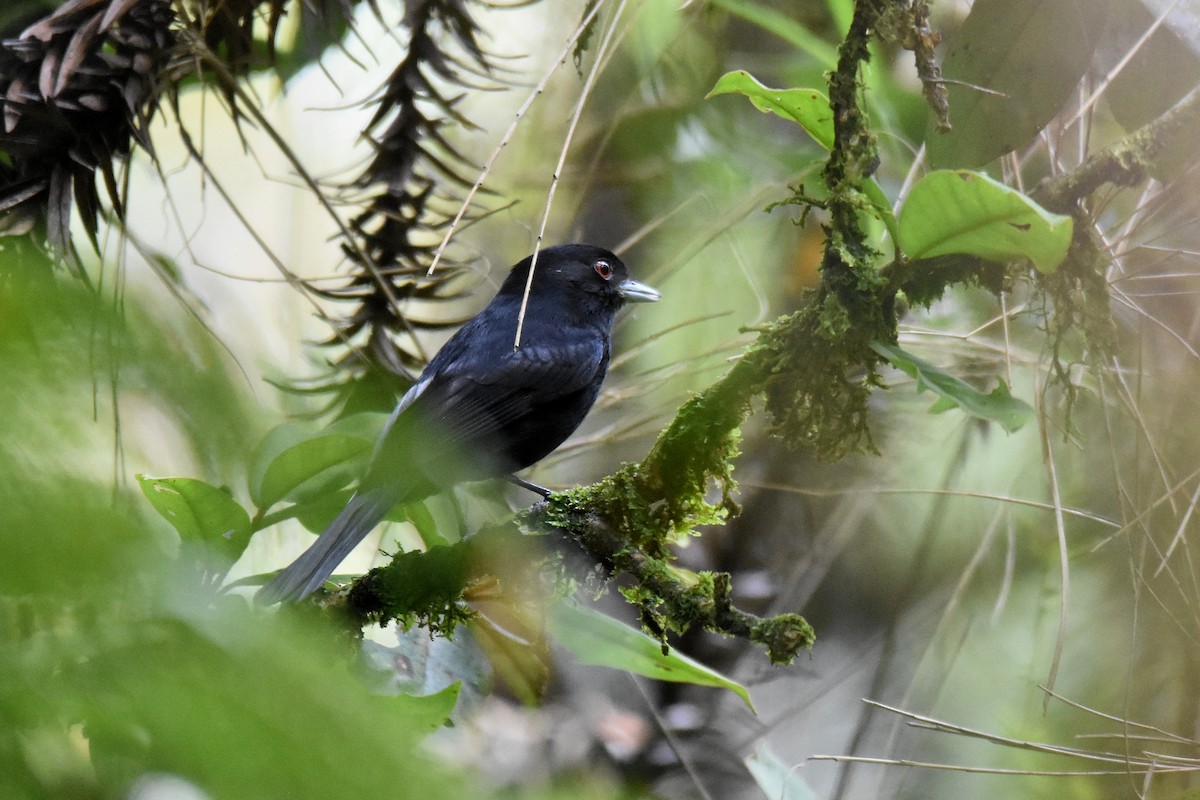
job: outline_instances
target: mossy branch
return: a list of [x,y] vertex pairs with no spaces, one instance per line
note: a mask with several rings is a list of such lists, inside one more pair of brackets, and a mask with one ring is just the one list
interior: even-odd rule
[[673,566],[666,554],[655,556],[630,543],[630,537],[607,517],[580,503],[581,490],[553,495],[520,515],[517,522],[494,526],[456,544],[401,554],[321,601],[327,613],[341,618],[346,629],[354,635],[367,625],[397,621],[406,626],[421,624],[436,633],[447,634],[472,615],[467,601],[475,585],[498,583],[509,590],[542,586],[537,573],[547,556],[537,547],[537,539],[522,533],[555,533],[580,547],[591,562],[602,565],[607,572],[629,575],[636,585],[623,594],[641,610],[644,626],[666,644],[667,632],[682,633],[696,626],[728,636],[744,638],[764,646],[772,663],[789,664],[802,649],[811,647],[816,635],[801,615],[789,613],[763,618],[733,606],[731,577],[726,573],[692,573]]
[[766,647],[770,662],[777,664],[790,664],[801,649],[810,648],[815,640],[814,630],[799,614],[788,613],[763,618],[736,608],[731,601],[732,584],[729,573],[689,573],[672,566],[667,557],[656,557],[631,544],[624,530],[613,526],[610,519],[577,502],[575,493],[562,493],[536,505],[523,515],[526,524],[559,529],[580,546],[591,559],[613,571],[628,575],[636,580],[636,588],[624,591],[625,597],[640,607],[644,626],[665,642],[666,631],[682,633],[696,626],[725,635],[744,638]]
[[1061,213],[1070,213],[1077,210],[1077,204],[1105,184],[1123,187],[1135,187],[1143,182],[1167,148],[1176,143],[1193,139],[1200,124],[1200,87],[1193,89],[1166,112],[1108,148],[1090,156],[1077,168],[1043,182],[1032,193],[1033,199],[1049,210]]

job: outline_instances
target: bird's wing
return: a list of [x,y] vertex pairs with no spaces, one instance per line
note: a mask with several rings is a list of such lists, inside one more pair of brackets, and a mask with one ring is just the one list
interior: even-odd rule
[[450,475],[462,480],[473,469],[452,464],[495,453],[495,448],[507,448],[513,443],[505,441],[505,432],[543,409],[553,408],[555,401],[577,393],[598,381],[606,366],[606,341],[598,336],[574,341],[561,340],[548,345],[527,344],[514,351],[508,348],[490,358],[459,357],[433,366],[403,398],[376,447],[371,468],[363,482],[363,487],[394,486],[424,475],[437,484]]
[[506,424],[557,400],[573,394],[591,385],[606,366],[606,352],[604,340],[593,337],[578,341],[562,341],[549,345],[525,345],[487,364],[456,362],[432,377],[429,384],[413,402],[425,418],[436,420],[442,434],[452,441],[468,444],[488,439]]

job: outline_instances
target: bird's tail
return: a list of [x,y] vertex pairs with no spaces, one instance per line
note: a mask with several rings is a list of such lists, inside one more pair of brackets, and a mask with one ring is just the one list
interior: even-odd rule
[[345,507],[304,553],[280,573],[256,595],[257,602],[268,605],[284,601],[298,601],[313,592],[331,575],[341,562],[387,514],[392,504],[388,501],[386,492],[376,490],[354,495]]

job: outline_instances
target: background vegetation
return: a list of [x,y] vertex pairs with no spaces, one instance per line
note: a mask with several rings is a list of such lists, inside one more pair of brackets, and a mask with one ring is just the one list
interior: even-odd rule
[[[1200,63],[1195,4],[1138,0],[942,3],[597,2],[500,8],[465,2],[354,3],[22,2],[0,9],[0,231],[0,450],[9,473],[0,485],[0,797],[596,796],[733,797],[1185,796],[1194,783],[1200,586],[1193,543],[1199,490],[1195,92]],[[560,489],[606,482],[525,516],[526,536],[492,529],[532,497],[512,487],[476,487],[404,512],[352,564],[366,570],[400,547],[443,554],[414,568],[441,578],[426,605],[381,612],[458,628],[452,638],[371,625],[360,648],[345,594],[281,614],[253,608],[246,583],[288,561],[340,503],[396,390],[542,234],[546,242],[585,240],[611,247],[666,299],[621,321],[617,367],[585,428],[526,477]],[[703,573],[731,574],[734,606],[758,617],[803,612],[818,638],[791,666],[778,666],[729,619],[658,601],[721,596]],[[620,573],[599,605],[629,624],[617,628],[543,594],[599,594],[597,530],[578,511],[638,521],[608,554]],[[996,180],[998,195],[940,194],[932,169],[973,169]],[[659,573],[628,554],[660,556],[667,535],[678,562]],[[484,181],[444,252],[439,249],[468,192]],[[488,527],[496,547],[458,545],[460,533]],[[671,642],[671,660],[638,623]],[[566,536],[545,535],[545,518],[566,525]]]

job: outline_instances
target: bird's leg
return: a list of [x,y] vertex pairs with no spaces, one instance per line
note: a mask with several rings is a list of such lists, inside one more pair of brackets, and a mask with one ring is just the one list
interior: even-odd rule
[[550,489],[528,481],[515,475],[509,475],[505,477],[509,482],[533,492],[547,499],[552,493]]

